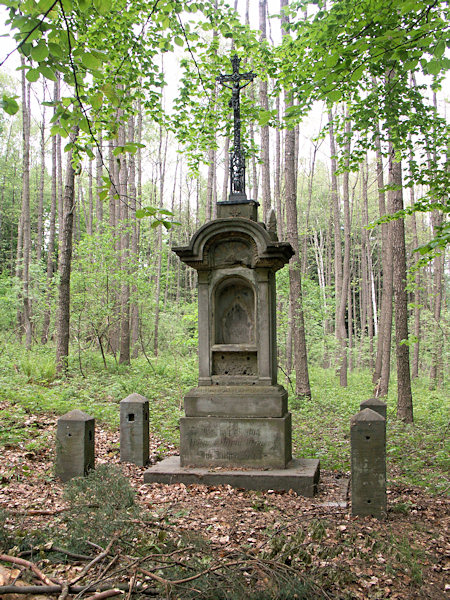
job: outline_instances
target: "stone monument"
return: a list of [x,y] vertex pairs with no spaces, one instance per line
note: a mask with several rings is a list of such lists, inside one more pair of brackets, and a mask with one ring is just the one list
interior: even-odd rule
[[291,414],[287,411],[287,391],[277,383],[276,308],[275,273],[287,263],[293,254],[291,244],[278,241],[273,227],[268,231],[263,223],[257,223],[257,201],[247,199],[245,191],[245,161],[241,149],[239,91],[256,76],[252,73],[239,74],[239,58],[232,58],[233,73],[216,78],[222,83],[230,82],[232,93],[230,104],[234,113],[234,145],[230,158],[230,193],[228,201],[217,203],[217,219],[207,223],[194,234],[188,246],[172,248],[183,262],[198,271],[198,297],[199,371],[198,386],[187,393],[184,400],[185,416],[180,419],[180,457],[167,458],[144,473],[144,482],[227,484],[252,489],[294,490],[310,497],[316,492],[319,475],[319,461],[314,459],[293,460],[291,450]]

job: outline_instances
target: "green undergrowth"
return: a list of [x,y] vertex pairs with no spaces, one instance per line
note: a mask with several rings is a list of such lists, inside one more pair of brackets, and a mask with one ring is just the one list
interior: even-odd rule
[[[110,355],[105,369],[100,353],[84,353],[80,370],[79,358],[75,353],[70,360],[68,378],[57,379],[54,369],[54,349],[41,347],[26,354],[20,346],[9,344],[0,352],[0,401],[7,400],[7,406],[2,409],[0,424],[0,446],[22,444],[31,449],[48,442],[36,423],[29,423],[31,415],[46,414],[60,415],[77,408],[93,416],[104,426],[117,430],[119,423],[119,402],[133,391],[143,395],[150,400],[150,430],[161,441],[160,454],[169,445],[179,446],[179,419],[182,414],[183,396],[189,388],[196,385],[197,363],[195,355],[162,354],[156,357],[134,359],[129,367],[118,365]],[[448,389],[430,391],[428,378],[413,381],[414,425],[408,425],[396,420],[396,381],[392,380],[387,401],[388,413],[387,438],[388,476],[398,484],[422,486],[432,493],[445,493],[448,489],[449,454],[448,435]],[[350,419],[359,409],[360,402],[371,397],[374,393],[370,373],[366,371],[349,373],[349,387],[342,388],[334,371],[311,367],[310,376],[313,398],[295,398],[289,384],[289,404],[293,420],[293,448],[295,457],[320,458],[322,468],[343,472],[350,471]]]

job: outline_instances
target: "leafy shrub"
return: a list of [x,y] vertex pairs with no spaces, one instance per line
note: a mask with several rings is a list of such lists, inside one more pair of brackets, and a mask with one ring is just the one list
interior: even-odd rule
[[65,498],[69,504],[69,509],[64,517],[71,546],[84,549],[89,547],[88,540],[102,546],[107,545],[114,537],[121,538],[133,537],[136,532],[137,527],[133,520],[139,516],[139,509],[135,502],[135,494],[128,480],[117,467],[103,464],[99,466],[86,477],[78,477],[71,480],[67,485],[65,491]]

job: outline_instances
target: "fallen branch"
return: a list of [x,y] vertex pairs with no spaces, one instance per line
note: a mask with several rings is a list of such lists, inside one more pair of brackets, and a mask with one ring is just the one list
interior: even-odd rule
[[78,576],[71,581],[69,585],[73,585],[82,579],[93,566],[108,555],[113,544],[116,540],[115,536],[110,542],[104,551],[98,555],[85,566]]
[[69,586],[67,583],[63,583],[61,587],[62,587],[61,592],[58,598],[58,600],[66,600],[68,596],[69,592]]
[[139,571],[158,582],[167,585],[178,585],[193,581],[207,574],[223,568],[234,566],[241,564],[246,564],[247,561],[240,560],[213,566],[201,572],[186,578],[175,580],[169,580],[161,577],[139,566]]
[[33,555],[36,551],[43,552],[54,552],[58,553],[63,554],[73,559],[83,561],[92,559],[92,556],[84,555],[75,553],[60,547],[52,545],[46,545],[28,550],[20,552],[19,555],[21,557]]
[[0,561],[8,562],[29,568],[37,577],[47,585],[50,586],[52,585],[52,581],[33,563],[24,559],[2,554],[0,554]]
[[21,515],[34,516],[44,515],[52,516],[69,510],[69,507],[62,508],[50,510],[46,509],[35,509],[25,510],[8,509],[8,512],[12,514],[17,514]]
[[112,589],[106,590],[105,591],[97,593],[93,595],[86,599],[87,600],[102,600],[106,598],[122,594],[124,593],[123,591],[116,588]]
[[[23,595],[28,594],[61,594],[63,585],[54,585],[50,586],[42,585],[37,585],[19,586],[10,584],[12,585],[0,586],[0,594],[19,594]],[[151,595],[157,595],[160,593],[155,589],[146,587],[144,589],[141,583],[137,583],[135,586],[139,593]],[[86,589],[86,586],[69,586],[69,594],[76,594],[82,592]],[[117,589],[125,592],[129,590],[129,583],[117,584],[114,589]],[[96,586],[96,589],[100,591],[106,591],[111,589],[111,583]]]

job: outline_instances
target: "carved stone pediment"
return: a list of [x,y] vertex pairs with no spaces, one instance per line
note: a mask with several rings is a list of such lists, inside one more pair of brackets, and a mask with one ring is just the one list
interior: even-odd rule
[[197,270],[204,270],[226,266],[243,265],[253,268],[262,267],[269,267],[273,272],[283,267],[293,255],[294,251],[289,243],[274,241],[264,227],[257,223],[248,219],[240,218],[224,218],[209,222],[199,229],[192,238],[188,246],[180,247],[174,247],[173,250],[183,262]]

